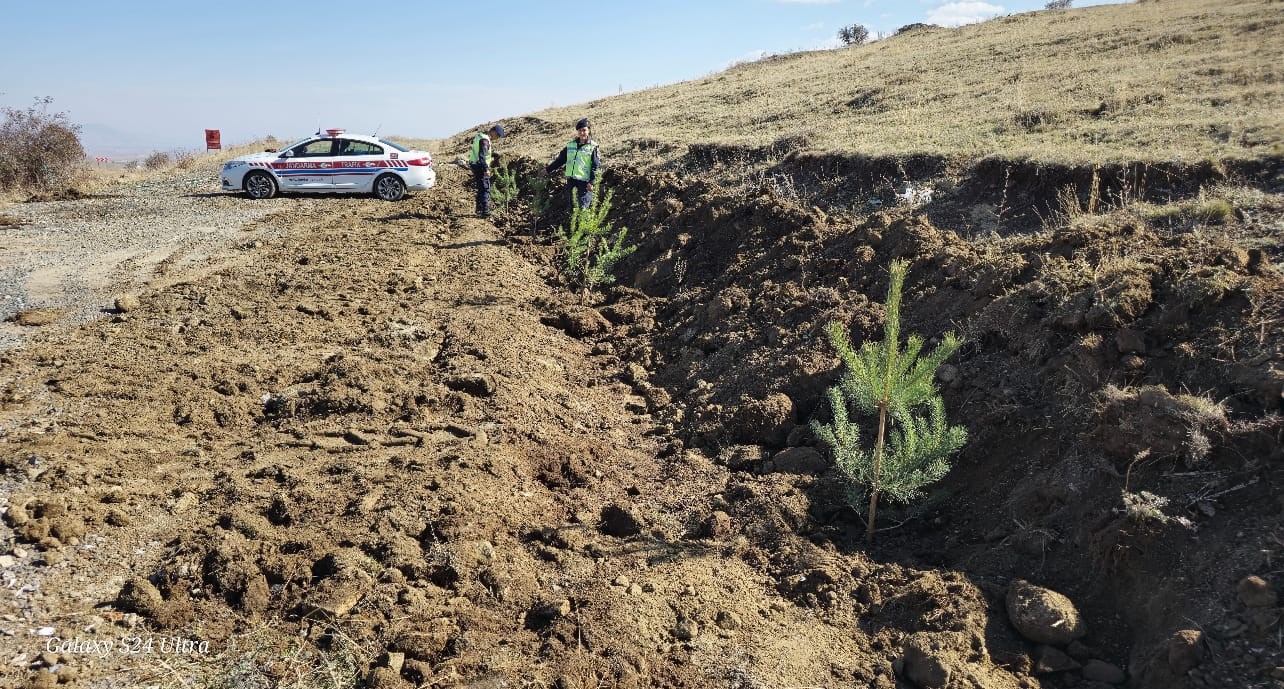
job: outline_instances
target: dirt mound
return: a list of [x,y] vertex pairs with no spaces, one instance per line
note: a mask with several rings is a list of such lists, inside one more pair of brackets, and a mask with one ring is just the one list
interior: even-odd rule
[[[608,294],[583,298],[564,289],[555,269],[556,251],[514,213],[504,233],[470,216],[465,172],[445,167],[439,188],[396,207],[361,198],[295,208],[261,221],[295,228],[252,249],[248,260],[144,296],[137,307],[5,355],[0,399],[7,536],[19,544],[8,572],[32,586],[4,603],[14,682],[72,667],[84,677],[149,680],[156,667],[125,655],[43,650],[49,634],[103,642],[127,637],[209,642],[205,654],[186,654],[167,680],[241,686],[306,686],[309,678],[377,686],[775,686],[1066,687],[1126,681],[1149,688],[1259,682],[1280,658],[1263,644],[1278,610],[1270,581],[1240,583],[1269,571],[1279,513],[1281,310],[1280,246],[1266,230],[1278,211],[1252,207],[1254,222],[1181,233],[1126,213],[1084,217],[1039,234],[981,241],[962,237],[916,212],[830,213],[763,188],[747,197],[677,175],[610,172],[620,219],[640,244]],[[955,329],[968,344],[940,375],[948,406],[973,437],[947,480],[923,505],[887,508],[885,529],[871,545],[843,484],[807,427],[837,369],[822,328],[838,320],[860,341],[881,332],[887,261],[910,259],[904,327],[931,337]],[[1014,595],[1083,624],[1067,639],[1010,623]]]

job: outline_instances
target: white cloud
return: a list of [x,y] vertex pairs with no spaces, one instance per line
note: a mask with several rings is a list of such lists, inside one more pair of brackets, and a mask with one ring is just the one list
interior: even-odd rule
[[1004,6],[973,0],[958,2],[949,2],[930,11],[927,18],[929,23],[950,27],[979,22],[995,17],[1005,12]]

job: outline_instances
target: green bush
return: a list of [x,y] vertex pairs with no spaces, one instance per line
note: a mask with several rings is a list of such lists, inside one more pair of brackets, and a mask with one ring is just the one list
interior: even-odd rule
[[[902,288],[908,265],[900,260],[891,263],[883,340],[864,343],[859,351],[854,349],[842,325],[831,322],[826,331],[845,368],[840,383],[828,389],[832,423],[811,422],[813,432],[832,451],[836,463],[851,484],[849,494],[854,507],[868,494],[867,537],[873,538],[879,496],[883,494],[900,502],[909,502],[921,495],[921,488],[942,478],[949,471],[948,458],[965,444],[967,436],[964,427],[947,425],[943,401],[934,384],[936,370],[962,343],[950,332],[929,355],[919,358],[924,342],[917,334],[909,337],[903,350],[900,345],[900,307]],[[862,447],[860,426],[849,417],[852,411],[877,416],[877,435],[872,449]]]
[[70,123],[65,113],[48,113],[48,106],[53,99],[47,97],[38,99],[26,110],[3,108],[4,121],[0,126],[0,190],[25,188],[43,191],[65,187],[84,166],[85,152],[79,138],[80,126]]
[[838,31],[838,37],[844,45],[859,45],[864,43],[869,40],[870,36],[869,29],[857,23],[852,25],[843,27]]

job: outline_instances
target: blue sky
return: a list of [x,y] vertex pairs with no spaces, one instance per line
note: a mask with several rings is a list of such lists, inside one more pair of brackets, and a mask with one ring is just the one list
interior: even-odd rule
[[[762,55],[835,46],[840,27],[857,23],[886,34],[914,21],[954,25],[1043,8],[1045,0],[657,0],[584,3],[499,0],[480,4],[436,1],[361,3],[335,1],[199,3],[180,0],[22,0],[3,3],[7,30],[0,50],[0,106],[26,108],[38,97],[53,97],[52,107],[82,126],[90,155],[202,148],[204,128],[220,128],[225,143],[245,142],[270,134],[289,140],[325,126],[425,138],[439,138],[489,120],[700,77]],[[1121,0],[1077,0],[1076,7]]]

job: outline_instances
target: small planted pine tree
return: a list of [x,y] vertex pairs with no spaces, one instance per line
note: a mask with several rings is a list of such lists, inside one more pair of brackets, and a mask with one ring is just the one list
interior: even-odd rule
[[551,203],[551,198],[549,190],[549,180],[545,175],[535,174],[528,177],[529,201],[528,207],[531,215],[531,237],[535,237],[539,221],[548,210]]
[[608,218],[614,191],[604,191],[604,195],[597,195],[589,208],[574,207],[569,227],[558,226],[558,235],[563,243],[564,257],[564,271],[570,280],[588,290],[614,282],[613,269],[619,261],[636,251],[637,245],[624,245],[628,229],[623,227],[616,231]]
[[[922,487],[939,480],[949,471],[948,458],[965,444],[967,436],[964,427],[947,425],[943,401],[934,384],[935,371],[962,343],[950,332],[929,355],[919,358],[924,342],[917,334],[909,337],[903,350],[900,344],[900,306],[902,289],[908,265],[900,260],[891,263],[883,340],[863,343],[859,351],[854,349],[842,325],[831,322],[826,333],[842,360],[844,371],[839,383],[827,390],[833,421],[827,425],[812,421],[813,432],[831,449],[836,463],[851,483],[851,496],[854,506],[868,494],[867,538],[873,538],[879,496],[884,494],[900,502],[909,502],[920,496]],[[852,410],[877,416],[877,434],[872,450],[862,448],[859,425],[849,417]]]
[[492,200],[501,214],[505,212],[510,202],[516,198],[518,193],[515,170],[510,169],[507,165],[501,164],[494,169],[491,190]]

